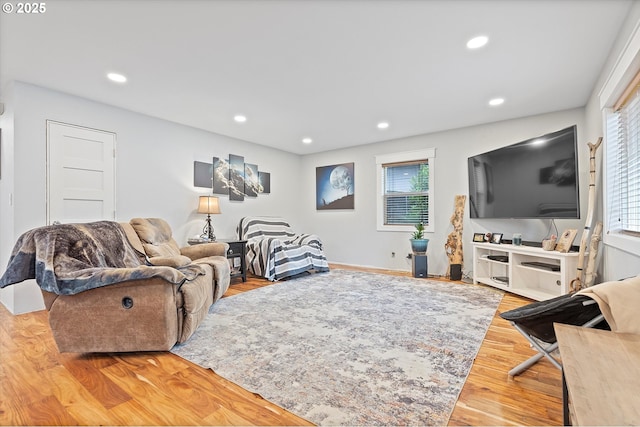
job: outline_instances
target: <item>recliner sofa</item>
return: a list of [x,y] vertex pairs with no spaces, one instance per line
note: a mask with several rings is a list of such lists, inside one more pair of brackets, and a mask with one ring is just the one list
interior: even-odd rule
[[41,288],[55,340],[61,352],[120,352],[169,350],[177,343],[185,342],[195,331],[207,314],[209,309],[228,289],[230,281],[230,270],[226,255],[229,244],[216,242],[180,248],[172,237],[171,228],[164,220],[157,218],[134,218],[128,224],[106,221],[84,224],[65,224],[42,227],[24,233],[16,244],[7,268],[0,281],[2,287],[34,277]]

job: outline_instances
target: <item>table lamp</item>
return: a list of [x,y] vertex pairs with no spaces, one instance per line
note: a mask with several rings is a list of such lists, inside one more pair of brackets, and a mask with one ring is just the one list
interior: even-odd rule
[[211,222],[210,214],[219,214],[221,213],[219,205],[219,201],[218,197],[210,196],[200,196],[199,198],[198,213],[207,214],[206,224],[203,229],[203,233],[200,237],[207,240],[213,241],[217,240],[213,232],[214,231]]

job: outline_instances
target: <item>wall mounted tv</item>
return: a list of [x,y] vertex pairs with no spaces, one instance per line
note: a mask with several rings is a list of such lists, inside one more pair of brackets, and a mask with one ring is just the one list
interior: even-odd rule
[[471,218],[565,218],[580,219],[576,126],[574,126],[468,158],[470,214]]

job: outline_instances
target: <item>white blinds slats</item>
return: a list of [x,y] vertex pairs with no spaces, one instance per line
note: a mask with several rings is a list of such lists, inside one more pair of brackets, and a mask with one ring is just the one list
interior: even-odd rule
[[626,104],[607,118],[607,133],[608,137],[607,152],[607,168],[608,172],[607,199],[609,232],[614,232],[634,234],[640,233],[640,90],[636,92]]
[[413,225],[422,221],[425,225],[429,224],[428,206],[429,202],[428,188],[429,174],[427,160],[419,162],[412,162],[383,165],[384,171],[383,177],[384,221],[384,225]]

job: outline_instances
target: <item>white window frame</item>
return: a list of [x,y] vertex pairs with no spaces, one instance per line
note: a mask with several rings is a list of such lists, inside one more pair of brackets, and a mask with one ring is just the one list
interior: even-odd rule
[[604,225],[603,244],[640,256],[640,237],[620,232],[609,228],[609,200],[611,196],[607,190],[609,182],[608,176],[610,172],[607,168],[608,161],[607,156],[609,142],[606,133],[608,116],[612,113],[614,105],[640,68],[640,26],[636,26],[624,49],[615,64],[599,94],[600,108],[602,112],[602,120],[604,132],[603,177],[603,194],[604,216],[603,221]]
[[379,155],[375,155],[376,161],[376,222],[378,231],[415,232],[415,226],[411,225],[384,225],[384,164],[394,163],[409,162],[423,160],[427,160],[429,167],[429,174],[428,191],[429,205],[428,212],[429,224],[425,226],[425,232],[435,232],[435,225],[434,206],[435,202],[434,189],[435,161],[435,148]]

